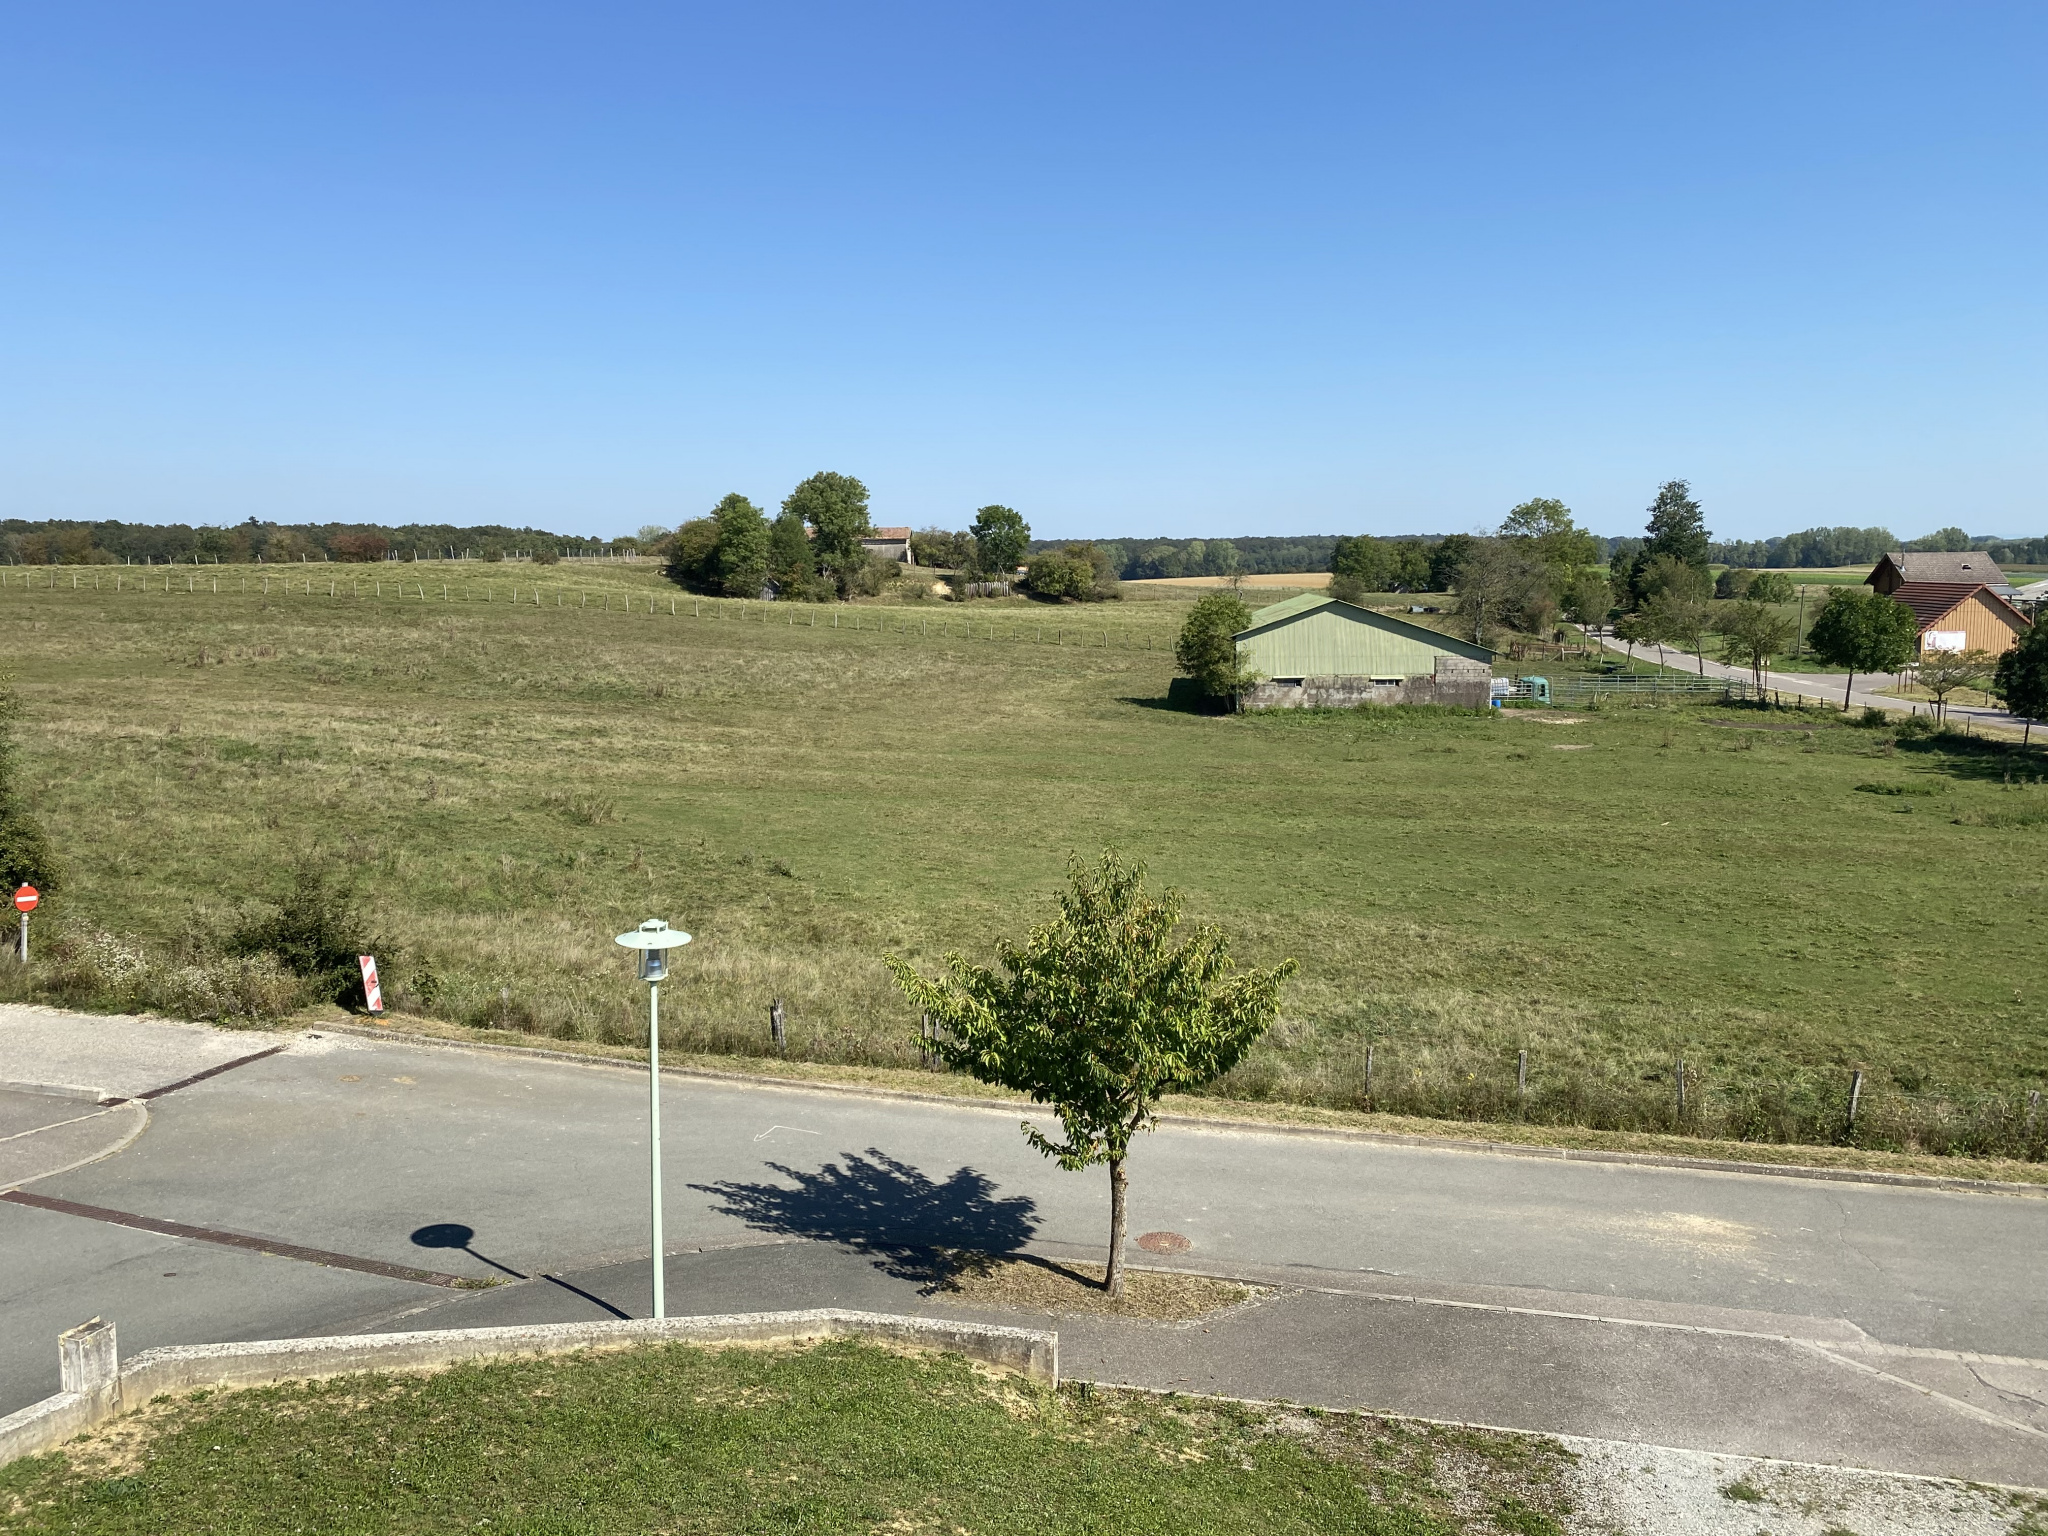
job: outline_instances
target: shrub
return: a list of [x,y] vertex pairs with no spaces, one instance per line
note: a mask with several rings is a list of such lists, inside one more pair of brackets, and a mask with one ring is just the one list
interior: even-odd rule
[[381,967],[396,963],[396,952],[369,933],[352,879],[308,856],[295,867],[291,891],[268,912],[240,926],[228,939],[229,953],[244,956],[267,954],[304,981],[307,995],[356,1007],[365,1002],[357,956],[378,953]]
[[61,882],[60,870],[43,832],[21,797],[17,782],[13,729],[24,710],[10,674],[0,674],[0,888],[9,893],[25,882],[46,896],[56,892]]
[[559,564],[561,556],[558,550],[554,546],[544,545],[535,549],[532,556],[533,563],[537,565],[550,566]]
[[1888,711],[1876,706],[1866,706],[1854,723],[1861,728],[1874,729],[1887,727],[1890,723]]
[[366,563],[384,560],[389,550],[389,541],[381,535],[370,533],[346,533],[332,537],[328,547],[331,558],[341,562]]
[[1930,717],[1914,715],[1898,723],[1895,734],[1898,739],[1904,741],[1922,740],[1937,734],[1937,724]]

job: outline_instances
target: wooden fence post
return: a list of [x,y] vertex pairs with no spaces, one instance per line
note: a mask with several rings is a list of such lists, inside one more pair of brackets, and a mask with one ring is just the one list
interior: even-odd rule
[[1860,1103],[1860,1097],[1864,1075],[1862,1069],[1854,1069],[1852,1075],[1847,1116],[1847,1134],[1853,1136]]

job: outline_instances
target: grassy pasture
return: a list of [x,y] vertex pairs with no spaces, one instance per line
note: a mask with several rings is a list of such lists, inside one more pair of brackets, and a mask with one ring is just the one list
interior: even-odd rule
[[17,1532],[440,1533],[458,1529],[554,1536],[618,1533],[893,1532],[1353,1533],[1363,1536],[1559,1536],[1570,1501],[1571,1454],[1547,1438],[1069,1386],[1054,1390],[945,1359],[839,1342],[800,1350],[656,1348],[466,1366],[424,1377],[367,1376],[161,1401],[55,1453],[0,1469],[0,1520]]
[[[21,738],[30,795],[69,863],[69,888],[36,919],[44,942],[69,935],[76,962],[34,983],[109,1004],[107,953],[127,949],[197,965],[246,903],[282,891],[290,863],[312,851],[361,873],[382,931],[405,952],[390,972],[400,999],[432,1015],[568,1038],[628,1041],[644,1026],[644,1001],[609,937],[655,913],[697,934],[663,1012],[674,1049],[761,1053],[770,998],[788,1003],[793,1054],[816,1060],[914,1065],[913,1026],[876,956],[976,951],[1040,915],[1068,854],[1120,843],[1232,933],[1245,960],[1298,956],[1303,969],[1271,1038],[1225,1087],[1232,1094],[1352,1107],[1369,1103],[1399,1112],[1795,1139],[1831,1136],[1850,1067],[1868,1068],[1860,1137],[1939,1149],[1953,1132],[1929,1094],[2002,1095],[2004,1127],[2048,1072],[2037,935],[2048,805],[2041,764],[1975,744],[1914,743],[1791,712],[1614,707],[1575,718],[1392,711],[1205,717],[1169,707],[1170,643],[1186,604],[1163,600],[1074,608],[916,603],[842,609],[691,603],[647,569],[522,571],[511,603],[512,567],[471,567],[443,602],[426,566],[425,599],[410,567],[328,567],[338,594],[244,590],[233,568],[141,592],[0,585],[0,634],[30,710]],[[1687,1061],[1689,1120],[1676,1120],[1675,1060]],[[1520,1050],[1531,1057],[1527,1098],[1515,1089]]]

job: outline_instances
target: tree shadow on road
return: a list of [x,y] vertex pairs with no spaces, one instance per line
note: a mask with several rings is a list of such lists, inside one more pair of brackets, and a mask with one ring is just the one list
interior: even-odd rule
[[873,1147],[864,1155],[850,1154],[811,1173],[774,1163],[769,1166],[793,1184],[723,1182],[691,1186],[723,1202],[723,1212],[758,1230],[831,1242],[873,1258],[877,1268],[894,1277],[930,1283],[942,1281],[959,1253],[1008,1254],[1030,1240],[1040,1223],[1033,1201],[1025,1196],[996,1197],[992,1179],[963,1165],[941,1182]]

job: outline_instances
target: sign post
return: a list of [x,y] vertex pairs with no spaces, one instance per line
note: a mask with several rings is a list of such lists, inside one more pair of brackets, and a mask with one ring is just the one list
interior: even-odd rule
[[39,903],[39,891],[31,885],[23,883],[14,894],[14,904],[20,914],[18,948],[18,960],[23,966],[27,965],[29,958],[29,915]]
[[659,985],[667,976],[665,951],[691,942],[691,934],[670,928],[664,920],[650,919],[636,930],[616,936],[617,945],[640,951],[638,977],[649,984],[650,1013],[649,1054],[650,1078],[650,1225],[652,1272],[652,1317],[665,1318],[665,1292],[660,1104],[659,1085],[659,1037],[658,1004]]
[[358,955],[368,1012],[374,1014],[382,1013],[383,1007],[374,955]]

